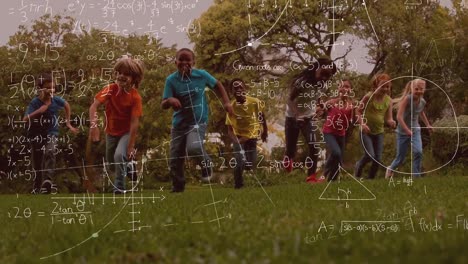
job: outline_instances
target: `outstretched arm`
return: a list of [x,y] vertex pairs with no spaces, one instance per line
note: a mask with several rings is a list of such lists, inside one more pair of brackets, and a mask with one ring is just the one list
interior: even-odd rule
[[27,121],[38,116],[43,113],[46,112],[50,104],[49,102],[49,104],[45,104],[43,105],[39,108],[32,112],[32,113],[25,116],[24,115],[23,121]]
[[356,112],[357,123],[361,125],[362,131],[367,134],[370,133],[370,129],[366,124],[365,119],[364,121],[363,115],[364,109],[368,102],[369,98],[369,96],[367,95],[363,97],[358,106]]
[[66,121],[66,125],[70,130],[71,132],[75,134],[78,133],[78,129],[72,126],[70,122],[71,114],[71,108],[68,102],[65,102],[64,109],[65,109]]
[[429,130],[429,132],[432,132],[433,130],[433,128],[428,119],[424,111],[422,111],[420,116],[425,125]]
[[390,104],[385,114],[385,119],[388,126],[392,128],[396,128],[396,123],[394,119],[393,118],[392,111],[393,107],[391,101]]
[[161,103],[161,106],[164,110],[169,108],[172,107],[175,111],[179,110],[182,106],[180,102],[177,98],[173,97],[172,97],[164,99]]
[[224,108],[226,112],[233,115],[234,113],[233,108],[229,100],[228,96],[224,87],[221,83],[222,82],[217,81],[216,85],[216,89],[222,99]]

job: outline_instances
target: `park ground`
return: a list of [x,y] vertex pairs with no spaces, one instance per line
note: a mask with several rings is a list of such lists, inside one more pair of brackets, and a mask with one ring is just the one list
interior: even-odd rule
[[[383,179],[358,181],[348,175],[338,182],[311,185],[297,181],[284,181],[280,184],[269,184],[252,174],[246,176],[247,187],[236,191],[231,186],[191,184],[184,193],[168,193],[169,186],[117,196],[110,194],[2,195],[0,223],[1,228],[0,263],[468,263],[468,176],[429,176],[411,181],[409,177],[398,176],[391,181]],[[300,177],[297,173],[283,177]]]

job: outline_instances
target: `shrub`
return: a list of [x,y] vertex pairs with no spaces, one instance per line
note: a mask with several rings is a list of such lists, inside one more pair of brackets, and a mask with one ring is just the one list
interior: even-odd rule
[[[468,128],[468,115],[462,115],[457,118],[458,122],[458,126],[463,128],[459,128],[459,139],[458,139],[455,119],[452,117],[446,117],[437,121],[433,125],[435,128],[431,138],[431,146],[434,157],[441,161],[447,161],[453,158],[453,162],[457,162],[468,163]],[[457,147],[457,140],[459,142],[457,153],[455,154]]]

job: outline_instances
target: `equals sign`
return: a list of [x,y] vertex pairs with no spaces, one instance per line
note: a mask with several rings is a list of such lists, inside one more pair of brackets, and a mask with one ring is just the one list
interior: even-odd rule
[[43,212],[38,212],[38,216],[45,216],[45,213]]
[[89,8],[94,8],[94,4],[89,4]]
[[8,13],[11,15],[15,13],[14,10],[14,8],[9,8],[10,12]]
[[451,228],[449,229],[453,228],[452,224],[447,224],[447,228]]
[[400,184],[402,182],[399,180],[398,179],[397,184]]

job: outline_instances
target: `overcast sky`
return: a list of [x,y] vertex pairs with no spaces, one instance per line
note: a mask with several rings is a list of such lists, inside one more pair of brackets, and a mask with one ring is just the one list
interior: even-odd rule
[[[0,4],[0,30],[1,34],[0,45],[6,44],[9,36],[13,35],[17,30],[20,24],[28,24],[35,19],[46,13],[69,15],[77,19],[79,25],[85,28],[94,27],[118,32],[122,34],[136,32],[140,34],[148,33],[162,37],[164,44],[176,44],[180,47],[188,45],[188,40],[184,28],[190,28],[190,21],[197,18],[213,4],[213,0],[186,0],[182,1],[160,0],[136,0],[132,6],[133,0],[20,0],[9,1],[2,0]],[[184,6],[179,5],[183,2]]]

